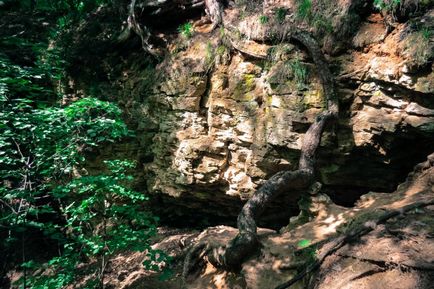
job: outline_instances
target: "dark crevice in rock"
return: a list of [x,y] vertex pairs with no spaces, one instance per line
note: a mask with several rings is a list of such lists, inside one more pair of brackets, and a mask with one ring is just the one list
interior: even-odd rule
[[[201,96],[199,102],[199,115],[205,117],[207,117],[209,109],[208,110],[207,104],[211,90],[211,73],[208,73],[206,87],[205,91]],[[205,122],[205,129],[208,130],[208,122]]]
[[[389,193],[393,192],[400,183],[404,182],[408,173],[417,164],[425,160],[427,155],[431,153],[434,146],[434,138],[430,135],[423,135],[414,128],[411,128],[391,133],[384,132],[376,137],[375,141],[379,146],[387,148],[386,155],[380,155],[375,147],[369,147],[355,148],[350,154],[352,158],[346,159],[342,159],[342,157],[330,155],[324,150],[322,150],[319,158],[319,168],[322,174],[323,188],[323,192],[328,194],[335,203],[347,207],[351,207],[361,196],[370,192],[380,192]],[[326,168],[336,166],[336,170],[328,172]]]
[[378,142],[389,147],[387,156],[390,161],[389,165],[391,169],[391,174],[395,173],[395,182],[392,189],[395,189],[398,184],[404,181],[409,171],[417,164],[423,161],[428,154],[432,153],[434,146],[434,140],[433,136],[429,134],[425,135],[413,128],[409,128],[393,133],[384,132]]
[[[203,229],[211,226],[224,225],[236,227],[237,216],[244,203],[237,197],[233,197],[219,193],[215,193],[216,198],[214,203],[207,200],[200,200],[193,194],[186,193],[179,198],[171,197],[165,194],[155,194],[151,195],[150,208],[160,219],[159,225],[181,228],[188,228]],[[275,230],[279,230],[288,224],[290,217],[296,216],[301,212],[297,203],[298,199],[295,199],[289,195],[285,195],[282,199],[277,200],[271,203],[264,213],[264,217],[258,222],[258,226]],[[216,189],[220,190],[221,186]],[[207,190],[211,189],[208,186]]]
[[[221,193],[222,186],[218,185],[215,189],[214,195],[216,199],[213,203],[206,199],[200,199],[196,193],[184,193],[181,197],[175,198],[162,193],[151,195],[150,207],[160,219],[160,225],[173,227],[186,228],[193,228],[202,229],[210,226],[214,226],[223,224],[231,226],[236,226],[236,216],[242,206],[241,200],[237,197],[232,197]],[[211,194],[209,186],[202,194]]]
[[310,127],[310,123],[305,122],[301,122],[293,121],[292,124],[292,129],[294,132],[301,133],[306,133],[306,132],[309,128]]
[[411,101],[417,102],[419,104],[425,107],[425,108],[434,109],[434,93],[426,93],[410,89],[406,87],[396,83],[386,81],[373,78],[369,78],[364,82],[374,82],[380,86],[380,90],[385,94],[389,94],[392,92],[397,92],[405,96],[412,96],[407,98]]
[[367,189],[366,187],[344,186],[336,186],[324,185],[322,188],[322,192],[328,195],[335,204],[341,206],[349,208],[354,207],[355,203],[359,200],[360,196],[364,195],[371,191],[381,191],[381,188],[376,189],[374,188]]

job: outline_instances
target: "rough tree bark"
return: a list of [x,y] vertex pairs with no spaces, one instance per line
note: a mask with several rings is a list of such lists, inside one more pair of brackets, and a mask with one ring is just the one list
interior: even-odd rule
[[297,41],[307,48],[317,68],[319,75],[327,101],[327,106],[326,110],[319,114],[309,128],[304,137],[299,162],[298,170],[278,172],[263,184],[254,194],[244,206],[238,217],[237,224],[239,231],[237,235],[226,247],[210,248],[203,244],[198,244],[198,246],[193,248],[187,256],[184,266],[184,276],[188,275],[193,264],[192,260],[205,251],[208,255],[209,261],[215,266],[234,271],[238,270],[243,262],[258,250],[260,245],[257,235],[257,229],[256,222],[260,217],[267,205],[273,200],[277,198],[283,193],[287,193],[293,190],[298,190],[308,189],[315,181],[315,158],[317,149],[320,144],[322,135],[326,124],[336,119],[338,115],[338,102],[333,77],[328,67],[327,62],[320,48],[315,39],[306,32],[299,31],[288,34],[286,38],[287,41],[293,40]]
[[222,23],[223,5],[221,1],[222,0],[205,0],[205,10],[207,14],[210,18],[212,23],[213,23],[212,30],[213,30],[219,25]]
[[135,13],[136,5],[136,0],[132,0],[129,5],[128,8],[127,26],[121,34],[119,35],[118,40],[120,42],[124,42],[129,39],[132,33],[133,32],[140,37],[142,46],[144,50],[152,55],[157,56],[153,49],[149,41],[151,34],[147,27],[140,25],[136,18],[136,11]]

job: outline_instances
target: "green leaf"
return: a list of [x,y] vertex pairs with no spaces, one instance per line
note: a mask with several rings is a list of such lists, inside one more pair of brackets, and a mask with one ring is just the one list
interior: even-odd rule
[[307,239],[302,239],[304,240],[300,240],[297,244],[297,245],[299,248],[303,248],[308,247],[311,243],[311,241]]

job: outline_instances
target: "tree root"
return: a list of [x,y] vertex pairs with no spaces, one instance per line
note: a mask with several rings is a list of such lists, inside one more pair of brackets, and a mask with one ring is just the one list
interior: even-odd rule
[[[327,101],[327,109],[318,115],[304,136],[298,170],[292,171],[282,171],[277,173],[264,183],[245,204],[237,220],[237,224],[239,231],[237,235],[228,245],[211,249],[206,248],[208,255],[208,259],[214,266],[233,271],[239,270],[242,263],[260,248],[260,244],[257,234],[256,220],[260,217],[267,205],[282,194],[294,190],[307,190],[315,181],[315,176],[314,172],[316,151],[320,143],[322,134],[326,125],[337,118],[338,110],[337,98],[333,78],[321,49],[313,37],[307,32],[300,31],[293,33],[287,35],[287,41],[293,39],[299,42],[307,48],[317,68]],[[187,268],[191,262],[187,262],[184,267],[184,273],[189,274],[187,273],[191,270]],[[193,247],[189,258],[199,249]],[[197,245],[203,249],[202,245]]]
[[194,275],[194,269],[202,267],[200,263],[202,263],[204,257],[210,250],[208,245],[204,243],[199,243],[195,245],[188,251],[184,261],[183,268],[182,276],[183,276],[185,280],[188,276]]
[[205,9],[206,13],[210,18],[213,25],[211,30],[213,30],[219,25],[222,23],[223,6],[221,2],[221,0],[205,0]]
[[305,269],[290,280],[274,288],[277,289],[285,289],[290,287],[303,278],[308,274],[319,268],[326,258],[341,248],[346,244],[372,231],[377,225],[384,223],[388,220],[392,218],[418,208],[434,205],[434,200],[430,200],[426,201],[422,201],[407,205],[395,210],[387,211],[375,220],[373,220],[366,222],[360,227],[354,229],[347,233],[341,236],[333,238],[325,243],[317,257],[317,260]]
[[140,37],[141,41],[142,47],[145,51],[155,57],[157,57],[157,54],[149,43],[149,39],[151,35],[149,29],[145,26],[141,26],[137,20],[135,10],[136,4],[136,0],[131,0],[131,3],[129,4],[128,11],[127,26],[122,33],[118,36],[118,42],[124,42],[131,37],[132,33],[133,32]]

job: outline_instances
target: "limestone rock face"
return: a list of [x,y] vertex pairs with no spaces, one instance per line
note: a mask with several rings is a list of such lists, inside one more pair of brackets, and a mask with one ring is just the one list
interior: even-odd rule
[[[263,182],[278,171],[296,169],[304,134],[314,119],[324,108],[324,98],[321,85],[314,66],[306,51],[296,43],[279,42],[275,44],[260,41],[266,35],[285,36],[294,24],[307,29],[306,23],[298,23],[295,15],[297,10],[296,1],[266,1],[261,5],[251,5],[244,10],[232,5],[228,6],[223,15],[224,29],[211,31],[211,25],[202,19],[192,22],[193,37],[165,31],[158,35],[168,51],[161,62],[154,68],[141,64],[140,56],[134,56],[133,64],[121,67],[121,77],[114,82],[116,96],[137,136],[133,142],[109,149],[102,156],[115,152],[138,160],[141,170],[137,174],[137,187],[157,198],[163,214],[177,216],[189,209],[195,215],[207,214],[234,220],[243,201],[248,199]],[[322,43],[324,51],[331,54],[328,58],[338,88],[340,107],[339,123],[325,130],[318,156],[318,178],[326,192],[338,203],[351,204],[362,194],[371,190],[391,192],[411,168],[431,152],[434,145],[434,101],[433,42],[428,31],[434,27],[433,10],[428,10],[423,16],[387,28],[384,16],[375,12],[366,17],[366,1],[348,1],[339,1],[340,10],[313,6],[315,14],[330,15],[331,26],[336,32],[331,35],[317,27],[311,29]],[[283,200],[270,211],[275,218],[284,207],[288,218],[296,204],[289,191]],[[286,13],[282,19],[275,19],[279,6]],[[113,95],[113,88],[104,88],[104,94]],[[349,21],[353,24],[352,31],[347,30]]]
[[[157,35],[167,53],[155,68],[144,60],[143,51],[127,57],[126,63],[108,72],[120,76],[99,89],[108,97],[118,100],[131,127],[135,132],[135,137],[120,145],[109,146],[99,154],[91,165],[98,171],[98,158],[120,156],[136,159],[140,165],[136,177],[136,186],[156,199],[154,208],[172,221],[191,222],[194,226],[209,225],[214,217],[220,223],[233,224],[242,205],[270,176],[282,170],[294,170],[297,166],[304,134],[317,115],[325,108],[323,91],[314,66],[307,52],[296,43],[287,43],[279,41],[295,25],[308,29],[319,39],[336,80],[340,107],[338,124],[326,128],[318,154],[317,163],[318,181],[322,183],[322,195],[313,197],[309,206],[310,222],[306,223],[306,214],[291,218],[290,225],[279,234],[268,229],[260,230],[259,235],[264,247],[260,254],[244,263],[240,274],[221,272],[209,264],[188,288],[203,288],[212,282],[219,288],[271,288],[291,278],[314,252],[303,249],[299,242],[319,245],[327,238],[337,235],[354,221],[361,222],[376,210],[395,209],[410,203],[433,197],[433,157],[421,165],[394,194],[383,194],[371,192],[393,192],[413,167],[434,150],[434,57],[432,33],[434,26],[434,9],[409,21],[390,24],[379,12],[365,7],[369,1],[351,0],[336,1],[341,9],[331,6],[324,11],[322,27],[312,28],[296,20],[296,0],[270,0],[244,10],[234,6],[228,6],[223,15],[224,29],[212,30],[206,19],[192,19],[192,38],[167,29]],[[299,288],[348,288],[375,288],[384,279],[397,288],[431,288],[433,279],[427,269],[432,270],[432,206],[402,217],[406,220],[378,227],[357,246],[348,246],[328,259],[310,284],[299,284]],[[268,227],[278,228],[300,210],[291,191],[286,193],[262,215]],[[187,238],[225,244],[236,235],[237,230],[223,225]],[[181,241],[169,244],[181,256],[186,242],[181,235]],[[423,254],[406,248],[412,241],[424,245]],[[280,25],[275,13],[279,7],[286,11],[285,24]],[[333,203],[349,205],[367,192],[351,210]],[[371,246],[378,246],[379,255],[373,256],[367,254]],[[277,43],[263,42],[264,35],[274,35]],[[403,272],[398,269],[402,266],[413,269]],[[371,272],[378,273],[381,278],[369,276]],[[140,285],[140,275],[132,277]],[[334,29],[332,35],[325,33],[328,28]],[[339,277],[332,272],[344,272]]]
[[[303,135],[313,119],[324,107],[322,89],[313,67],[304,51],[292,45],[274,48],[276,57],[275,61],[248,58],[242,53],[229,53],[222,62],[222,51],[228,51],[219,41],[216,31],[206,41],[201,33],[188,41],[185,49],[160,65],[166,72],[145,105],[149,106],[145,117],[153,120],[157,128],[152,142],[153,161],[146,164],[148,190],[178,197],[189,195],[194,199],[224,204],[231,201],[229,197],[245,200],[269,177],[277,171],[296,168]],[[428,81],[433,75],[429,58],[419,66],[429,68],[416,73],[409,68],[413,66],[406,42],[414,38],[407,24],[401,24],[388,34],[379,13],[362,25],[353,42],[356,49],[330,60],[332,65],[339,65],[337,81],[340,88],[341,118],[339,125],[329,129],[324,137],[319,159],[320,180],[326,188],[339,194],[344,188],[352,187],[357,196],[371,189],[389,191],[404,177],[409,168],[431,151],[434,141],[434,88]],[[245,51],[258,54],[258,44],[251,41],[238,41]],[[306,80],[300,81],[294,73],[294,64],[306,69]],[[229,213],[237,206],[229,206],[216,213]],[[421,19],[432,21],[429,13]],[[262,44],[262,50],[267,51],[267,45]]]

